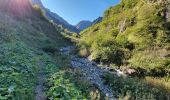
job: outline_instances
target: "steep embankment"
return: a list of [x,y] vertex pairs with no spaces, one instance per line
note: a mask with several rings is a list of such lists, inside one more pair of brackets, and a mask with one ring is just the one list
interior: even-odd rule
[[29,0],[0,0],[0,61],[0,100],[37,100],[52,99],[50,100],[59,99],[69,100],[72,99],[82,99],[101,98],[100,93],[96,93],[97,89],[83,79],[79,79],[81,75],[77,75],[78,71],[70,69],[69,66],[71,65],[69,57],[64,56],[59,53],[59,48],[65,46],[70,45],[70,42],[61,35],[65,31],[60,27],[56,26],[44,17],[44,13],[41,11],[40,7],[36,6],[32,7]]
[[[34,100],[36,96],[37,98],[42,99],[37,95],[41,94],[45,94],[44,88],[45,80],[51,76],[47,72],[52,68],[57,72],[59,71],[54,69],[57,69],[59,65],[55,65],[55,62],[49,58],[45,52],[54,52],[58,50],[56,49],[62,45],[67,45],[68,41],[65,39],[63,37],[60,33],[61,32],[60,28],[55,26],[46,19],[43,15],[41,9],[37,7],[35,8],[30,4],[29,0],[0,0],[0,57],[0,100]],[[41,72],[43,72],[49,77],[44,77]],[[42,77],[47,78],[42,82]],[[50,67],[49,69],[44,70],[46,67]],[[44,63],[42,67],[41,61]]]
[[[63,41],[65,41],[60,33],[61,32],[60,28],[59,28],[55,26],[46,19],[43,15],[43,13],[40,8],[37,7],[33,8],[29,1],[30,0],[23,0],[25,1],[19,0],[6,0],[5,2],[2,0],[0,2],[0,4],[3,6],[0,6],[0,10],[1,26],[1,30],[0,30],[3,35],[7,35],[11,35],[8,40],[16,40],[20,41],[20,40],[26,44],[27,44],[32,47],[44,48],[42,47],[51,43],[56,43],[57,45],[60,40],[61,45]],[[5,39],[6,36],[4,36]]]
[[169,8],[169,1],[167,0],[162,1],[156,0],[122,0],[121,3],[114,7],[109,8],[106,12],[102,22],[87,29],[81,32],[81,38],[80,49],[86,54],[85,56],[91,55],[91,59],[99,62],[110,63],[117,66],[126,66],[141,70],[141,71],[145,70],[143,74],[152,75],[165,75],[167,70],[169,70],[170,63],[170,35]]

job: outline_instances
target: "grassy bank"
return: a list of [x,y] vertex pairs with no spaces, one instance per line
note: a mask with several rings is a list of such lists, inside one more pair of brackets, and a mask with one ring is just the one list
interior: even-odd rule
[[104,77],[105,83],[111,86],[113,91],[117,94],[119,99],[134,100],[167,100],[169,99],[170,95],[169,91],[170,91],[169,85],[170,79],[168,78],[158,78],[148,77],[141,79],[137,78],[119,77],[108,74],[107,73]]

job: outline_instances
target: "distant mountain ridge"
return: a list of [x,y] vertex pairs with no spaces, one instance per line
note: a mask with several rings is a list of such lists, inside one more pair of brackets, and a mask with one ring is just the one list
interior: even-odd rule
[[92,22],[90,21],[81,21],[75,26],[78,30],[82,30],[81,31],[87,28],[92,25]]
[[83,30],[91,26],[100,22],[101,22],[102,18],[102,17],[97,18],[97,19],[92,22],[87,20],[85,21],[86,20],[81,21],[77,24],[75,26],[70,24],[65,20],[61,17],[55,13],[50,11],[50,10],[44,7],[41,1],[42,0],[31,0],[33,6],[34,5],[39,5],[41,9],[45,12],[46,17],[50,20],[51,20],[58,25],[61,25],[69,31],[77,33],[79,33]]
[[94,25],[101,22],[103,18],[104,17],[99,17],[93,21],[92,24],[93,25]]
[[32,4],[35,5],[39,5],[40,6],[42,10],[44,10],[46,17],[47,17],[51,20],[53,20],[53,22],[59,25],[61,25],[65,28],[72,32],[74,32],[78,33],[79,32],[78,28],[77,30],[75,26],[74,28],[74,26],[70,24],[65,20],[61,17],[55,13],[50,11],[50,10],[44,7],[41,1],[42,0],[32,0]]
[[101,17],[99,17],[93,21],[92,22],[87,20],[88,21],[83,20],[85,21],[80,21],[75,27],[79,30],[81,31],[91,26],[101,22],[103,18]]

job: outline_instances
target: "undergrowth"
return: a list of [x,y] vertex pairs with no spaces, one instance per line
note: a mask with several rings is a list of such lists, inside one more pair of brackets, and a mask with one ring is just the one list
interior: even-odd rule
[[[98,88],[95,88],[88,82],[84,79],[81,79],[81,74],[76,74],[80,71],[76,70],[74,70],[70,68],[70,60],[69,56],[62,55],[57,52],[51,56],[48,55],[48,56],[41,58],[46,62],[46,66],[45,69],[47,73],[46,88],[47,86],[46,92],[48,99],[52,100],[56,99],[67,100],[73,99],[74,100],[88,100],[92,98],[98,98],[93,95],[96,93],[92,93],[92,92],[96,90]],[[100,94],[99,92],[98,94]],[[91,94],[90,93],[91,91]]]
[[34,91],[36,82],[37,81],[36,77],[37,69],[38,71],[37,59],[36,54],[29,48],[28,48],[23,44],[19,42],[13,42],[15,43],[11,43],[1,44],[0,46],[1,50],[0,48],[0,99],[3,100],[11,100],[9,99],[16,100],[23,100],[34,99],[35,95]]
[[107,84],[111,87],[113,91],[118,97],[118,98],[122,99],[131,100],[168,100],[170,96],[169,92],[167,92],[167,90],[169,91],[169,88],[167,88],[169,81],[162,80],[158,79],[157,80],[153,78],[139,79],[137,78],[119,77],[108,74],[107,74],[104,76],[105,84]]

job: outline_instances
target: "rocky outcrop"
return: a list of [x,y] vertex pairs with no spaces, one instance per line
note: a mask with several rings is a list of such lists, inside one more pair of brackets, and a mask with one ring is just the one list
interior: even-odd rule
[[166,18],[169,23],[170,21],[170,3],[167,7]]
[[119,27],[119,33],[121,33],[125,31],[126,27],[126,22],[127,18],[126,18],[122,21],[124,22],[120,22]]

